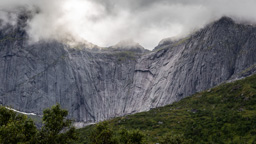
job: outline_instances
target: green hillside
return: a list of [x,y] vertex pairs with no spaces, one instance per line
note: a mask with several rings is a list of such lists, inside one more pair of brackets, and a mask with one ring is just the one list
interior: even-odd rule
[[[138,129],[143,132],[146,136],[147,143],[158,143],[165,137],[177,138],[178,137],[185,140],[189,143],[219,143],[217,144],[226,143],[256,143],[256,75],[254,75],[245,79],[230,83],[221,85],[215,88],[199,93],[167,106],[153,109],[149,111],[127,116],[117,118],[107,121],[113,130],[117,133],[121,128],[125,128],[129,130]],[[77,143],[86,143],[88,140],[88,136],[95,126],[93,125],[78,130],[79,135],[79,139]]]

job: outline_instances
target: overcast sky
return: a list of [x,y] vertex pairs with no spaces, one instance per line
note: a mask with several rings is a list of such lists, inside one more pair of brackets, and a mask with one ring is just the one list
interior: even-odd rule
[[[46,40],[50,39],[63,40],[72,38],[77,41],[81,41],[85,40],[100,46],[111,46],[123,40],[133,40],[139,43],[147,49],[152,49],[164,38],[170,37],[174,39],[180,38],[197,30],[203,27],[207,24],[224,16],[228,16],[240,21],[245,21],[255,23],[256,21],[256,0],[1,0],[0,3],[0,18],[7,22],[14,24],[16,16],[3,11],[18,11],[18,8],[25,8],[34,12],[33,18],[29,21],[27,29],[31,41],[34,42],[41,40]],[[40,10],[40,13],[35,13],[36,8]]]

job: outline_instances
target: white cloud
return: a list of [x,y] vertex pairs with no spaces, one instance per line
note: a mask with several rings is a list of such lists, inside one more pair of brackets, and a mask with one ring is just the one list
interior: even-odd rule
[[[256,4],[256,0],[192,0],[194,1],[188,0],[7,0],[2,0],[0,3],[0,9],[10,11],[17,11],[17,7],[25,7],[25,8],[33,11],[36,7],[40,9],[40,13],[35,13],[32,19],[28,22],[28,26],[27,30],[30,36],[30,40],[35,42],[35,41],[51,39],[64,40],[70,37],[76,40],[86,40],[100,46],[108,46],[113,45],[122,40],[128,39],[132,39],[148,49],[153,49],[161,39],[168,37],[178,38],[186,35],[196,30],[205,26],[206,24],[223,16],[229,16],[240,21],[249,21],[252,23],[256,23],[256,10],[254,7]],[[2,11],[0,13],[0,17],[5,23],[8,21],[13,23],[15,16]]]

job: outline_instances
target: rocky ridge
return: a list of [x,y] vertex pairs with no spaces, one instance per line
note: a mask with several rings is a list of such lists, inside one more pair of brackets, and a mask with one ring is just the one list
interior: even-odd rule
[[40,42],[35,44],[27,44],[27,35],[22,25],[14,26],[7,26],[0,31],[0,104],[12,107],[22,112],[42,114],[43,109],[59,103],[65,108],[69,110],[69,116],[73,118],[77,121],[90,123],[99,121],[114,117],[148,110],[152,108],[161,106],[172,103],[197,92],[202,91],[215,86],[224,82],[248,76],[256,72],[256,28],[252,26],[239,24],[235,23],[231,18],[224,17],[201,30],[189,36],[178,41],[172,41],[160,43],[155,50],[149,52],[142,50],[140,46],[134,50],[119,48],[117,45],[109,50],[99,50],[88,49],[84,46],[71,47],[68,45],[55,41]]

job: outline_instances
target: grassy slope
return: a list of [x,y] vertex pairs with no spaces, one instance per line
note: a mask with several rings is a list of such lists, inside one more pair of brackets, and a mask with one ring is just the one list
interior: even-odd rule
[[[148,143],[155,143],[159,141],[159,138],[169,132],[173,132],[173,135],[178,134],[183,134],[185,139],[189,139],[193,141],[193,143],[253,143],[256,139],[256,75],[232,83],[224,84],[210,90],[193,95],[171,105],[159,108],[153,109],[149,111],[123,117],[116,118],[108,121],[116,132],[120,127],[124,127],[128,129],[139,129],[146,134]],[[80,139],[77,143],[86,142],[87,140],[87,136],[94,126],[90,126],[78,130]]]

